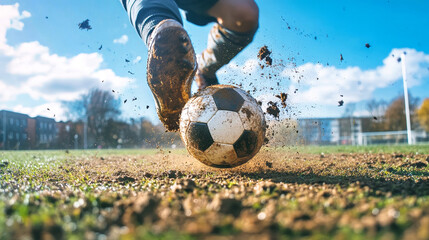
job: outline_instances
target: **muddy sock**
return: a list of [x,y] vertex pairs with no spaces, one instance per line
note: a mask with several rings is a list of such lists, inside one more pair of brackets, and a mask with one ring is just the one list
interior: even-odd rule
[[199,64],[199,68],[203,75],[211,78],[215,77],[216,71],[226,64],[242,50],[252,41],[257,29],[253,31],[245,33],[242,33],[229,30],[223,27],[219,24],[214,25],[209,34],[207,48],[201,55]]
[[139,33],[142,39],[149,48],[149,43],[148,41],[151,34],[156,26],[162,21],[168,19],[173,19],[177,21],[181,24],[183,24],[182,23],[181,19],[177,19],[173,14],[169,14],[168,11],[156,10],[154,11],[158,11],[156,15],[148,13],[144,13],[141,20],[137,24],[138,33]]
[[173,19],[177,21],[183,25],[180,13],[177,5],[174,0],[165,0],[161,1],[157,0],[121,0],[124,7],[128,14],[130,20],[133,25],[144,42],[148,47],[148,40],[150,35],[154,29],[157,24],[166,19]]

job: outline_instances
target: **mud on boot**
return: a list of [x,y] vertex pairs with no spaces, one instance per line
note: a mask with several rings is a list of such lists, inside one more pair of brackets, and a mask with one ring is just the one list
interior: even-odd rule
[[168,19],[159,23],[154,30],[149,41],[149,54],[147,64],[147,80],[154,97],[159,118],[168,131],[177,131],[179,128],[179,119],[182,108],[190,98],[191,90],[191,86],[197,67],[197,63],[195,53],[192,44],[188,35],[181,25],[181,24],[174,20]]

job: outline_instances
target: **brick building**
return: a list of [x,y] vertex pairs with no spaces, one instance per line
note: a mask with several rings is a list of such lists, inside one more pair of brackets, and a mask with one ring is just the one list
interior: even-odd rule
[[0,110],[0,149],[5,150],[34,149],[50,148],[55,140],[57,133],[55,119],[38,116],[34,118],[30,118],[28,115],[5,110]]
[[52,147],[52,146],[55,141],[55,140],[57,133],[56,123],[54,119],[40,116],[34,117],[35,121],[35,133],[36,139],[35,144],[35,148],[40,149],[44,149]]
[[14,112],[5,110],[0,110],[0,149],[7,150],[29,149],[29,145],[27,127],[29,117],[28,115]]

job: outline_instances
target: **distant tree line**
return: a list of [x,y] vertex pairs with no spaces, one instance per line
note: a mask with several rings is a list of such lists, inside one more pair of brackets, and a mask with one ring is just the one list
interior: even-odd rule
[[[371,113],[372,117],[372,121],[370,121],[368,128],[370,132],[385,131],[397,131],[406,130],[405,103],[403,95],[400,95],[388,102],[381,100],[372,100],[367,103],[367,110]],[[418,118],[417,114],[420,100],[416,98],[409,94],[409,104],[411,124],[412,129],[416,130],[421,128]]]
[[146,118],[130,119],[127,121],[121,118],[121,112],[120,108],[121,100],[114,97],[111,92],[98,89],[93,89],[89,93],[81,95],[77,101],[63,102],[69,118],[74,119],[58,125],[57,148],[84,148],[84,139],[86,134],[87,144],[87,148],[127,148],[142,147],[153,148],[162,146],[167,147],[181,144],[180,136],[176,133],[167,133],[161,124],[156,125]]
[[[87,148],[127,148],[144,147],[149,148],[178,146],[182,145],[179,134],[166,132],[164,127],[160,124],[154,124],[146,118],[132,119],[127,120],[121,119],[120,99],[114,97],[111,92],[93,88],[89,93],[82,95],[78,100],[63,103],[71,120],[57,125],[58,133],[55,148],[83,148],[85,131],[87,135]],[[367,103],[367,109],[371,115],[362,121],[363,132],[392,131],[406,130],[405,106],[402,94],[389,102],[382,100],[372,100]],[[296,145],[302,142],[303,138],[298,130],[298,120],[286,119],[280,122],[269,123],[267,138],[271,145]],[[419,108],[420,101],[409,94],[411,121],[412,129],[429,131],[429,99],[426,99]],[[349,104],[344,117],[353,116],[354,104]]]
[[418,113],[418,119],[421,126],[425,131],[429,132],[429,98],[426,98],[423,102],[421,106],[418,110],[417,115]]

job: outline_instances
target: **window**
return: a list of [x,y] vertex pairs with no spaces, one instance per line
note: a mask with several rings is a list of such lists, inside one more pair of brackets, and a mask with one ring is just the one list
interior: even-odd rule
[[11,119],[8,121],[10,121],[10,125],[13,125],[13,121],[14,123],[13,118],[9,118]]
[[27,140],[27,134],[25,133],[22,134],[22,139],[25,140]]
[[14,135],[16,136],[16,140],[19,140],[19,136],[20,134],[18,132]]
[[8,137],[10,140],[13,139],[13,132],[10,132],[8,135]]

